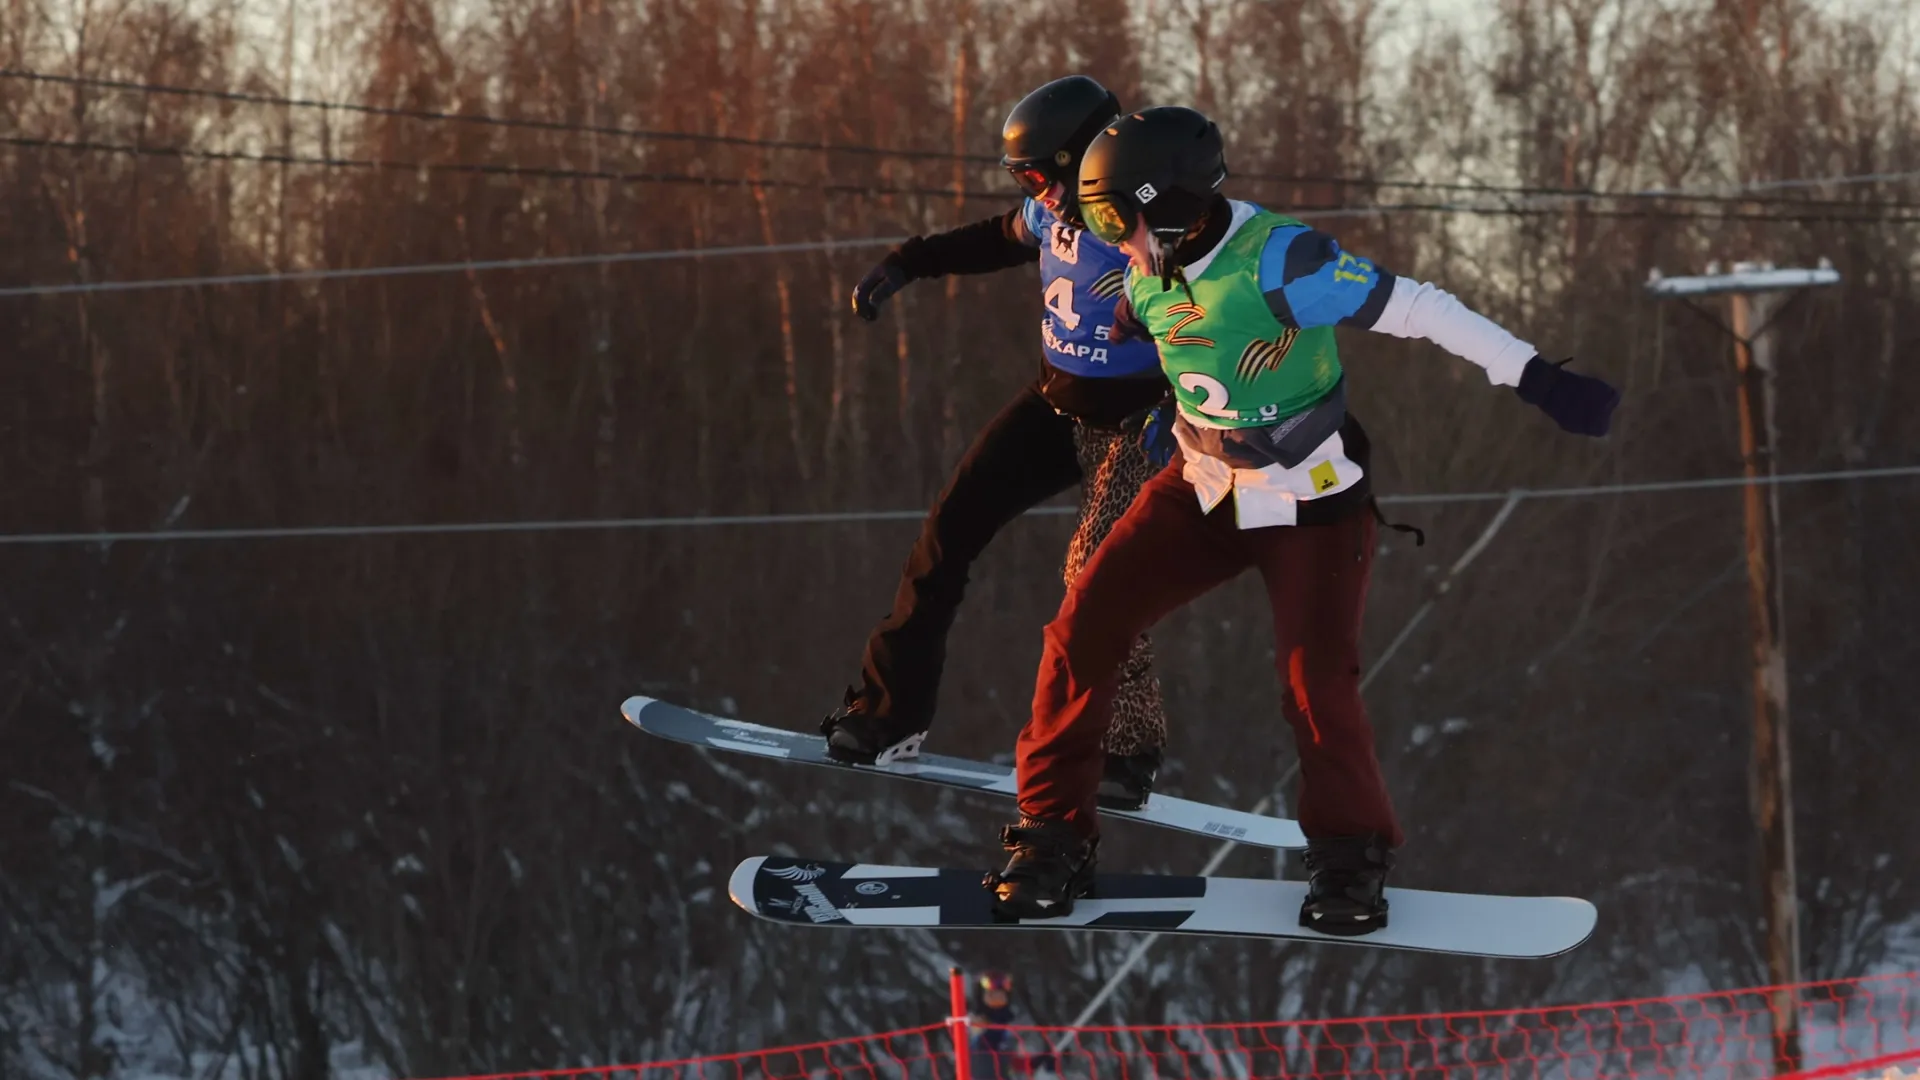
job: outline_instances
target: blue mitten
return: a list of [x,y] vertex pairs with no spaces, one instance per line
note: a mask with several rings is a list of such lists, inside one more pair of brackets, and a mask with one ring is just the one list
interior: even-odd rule
[[1169,395],[1161,403],[1150,410],[1142,427],[1140,438],[1142,447],[1149,461],[1155,469],[1164,468],[1170,462],[1178,444],[1173,429],[1177,406],[1175,399]]
[[1515,392],[1522,400],[1539,408],[1567,432],[1597,437],[1607,435],[1611,416],[1620,399],[1620,392],[1602,379],[1567,370],[1565,366],[1572,358],[1551,364],[1537,355],[1528,361]]

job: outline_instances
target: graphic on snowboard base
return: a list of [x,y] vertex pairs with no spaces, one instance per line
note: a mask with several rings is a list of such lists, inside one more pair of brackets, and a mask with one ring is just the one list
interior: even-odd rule
[[[644,696],[634,696],[622,703],[622,715],[633,725],[650,734],[680,742],[781,760],[875,774],[1012,797],[1018,793],[1013,767],[929,753],[883,766],[853,765],[828,758],[823,735],[802,733],[704,714]],[[1140,811],[1101,810],[1102,817],[1127,819],[1245,844],[1280,849],[1303,849],[1307,843],[1297,821],[1242,812],[1155,793]]]
[[842,863],[757,855],[741,862],[730,877],[729,892],[735,903],[753,915],[775,922],[829,927],[1150,931],[1165,933],[1287,939],[1494,957],[1543,958],[1570,951],[1590,937],[1598,917],[1593,905],[1577,898],[1492,896],[1389,888],[1390,925],[1367,935],[1350,937],[1322,934],[1297,925],[1306,884],[1298,881],[1121,874],[1097,874],[1093,896],[1078,900],[1071,915],[1061,918],[1003,921],[993,915],[991,894],[981,885],[984,871]]

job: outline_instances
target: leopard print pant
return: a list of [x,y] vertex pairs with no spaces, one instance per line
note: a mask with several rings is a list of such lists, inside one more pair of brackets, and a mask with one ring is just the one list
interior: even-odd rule
[[[1140,444],[1138,421],[1117,430],[1096,428],[1083,423],[1074,425],[1073,438],[1083,478],[1081,506],[1076,529],[1070,541],[1063,570],[1063,579],[1070,587],[1097,547],[1130,505],[1145,482],[1156,473]],[[1152,673],[1152,646],[1145,633],[1137,639],[1125,661],[1104,746],[1108,754],[1127,755],[1164,747],[1167,740],[1167,723],[1158,679]]]

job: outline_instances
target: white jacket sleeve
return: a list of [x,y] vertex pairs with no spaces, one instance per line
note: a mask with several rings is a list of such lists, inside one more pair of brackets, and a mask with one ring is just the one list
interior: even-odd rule
[[1386,305],[1371,329],[1399,338],[1423,338],[1485,369],[1491,384],[1517,386],[1527,363],[1538,351],[1497,324],[1467,307],[1452,295],[1430,283],[1421,283],[1405,277],[1397,277]]

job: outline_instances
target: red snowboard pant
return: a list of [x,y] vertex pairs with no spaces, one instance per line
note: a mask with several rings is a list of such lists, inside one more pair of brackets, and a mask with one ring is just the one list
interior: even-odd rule
[[[1019,804],[1023,816],[1065,818],[1087,836],[1098,835],[1095,794],[1103,769],[1102,745],[1123,660],[1134,640],[1166,615],[1252,567],[1258,568],[1272,609],[1283,714],[1293,729],[1301,764],[1301,785],[1296,814],[1309,839],[1378,833],[1396,848],[1404,841],[1384,783],[1359,688],[1359,636],[1375,538],[1375,521],[1363,508],[1333,523],[1237,529],[1231,498],[1204,514],[1176,458],[1147,484],[1071,586],[1055,619],[1046,626],[1031,719],[1017,740]],[[1220,718],[1220,735],[1238,740],[1240,718]]]

